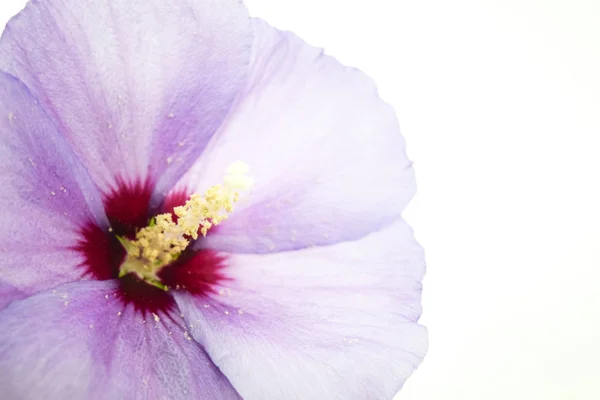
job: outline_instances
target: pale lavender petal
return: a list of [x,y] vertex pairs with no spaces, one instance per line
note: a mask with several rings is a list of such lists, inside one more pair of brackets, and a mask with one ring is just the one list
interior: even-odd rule
[[374,83],[360,71],[340,65],[335,59],[308,45],[292,34],[278,31],[255,19],[255,45],[250,78],[245,90],[227,122],[190,173],[179,185],[200,191],[221,181],[223,173],[230,163],[240,159],[250,166],[250,174],[255,181],[254,191],[246,195],[226,223],[212,232],[204,243],[208,247],[231,252],[262,253],[275,252],[356,239],[384,227],[399,216],[415,191],[412,165],[405,153],[405,144],[392,108],[379,99]]
[[227,377],[245,400],[282,399],[316,399],[339,400],[391,399],[424,356],[427,346],[427,330],[416,322],[421,314],[421,282],[424,272],[422,248],[414,241],[412,231],[401,219],[382,231],[371,234],[357,241],[284,253],[263,255],[231,255],[228,268],[223,272],[232,280],[224,282],[215,295],[203,298],[194,297],[183,292],[175,294],[177,301],[192,329],[193,337],[202,344],[213,361]]
[[117,175],[130,180],[149,177],[157,182],[157,194],[168,190],[200,154],[229,111],[235,95],[245,82],[252,39],[251,25],[246,9],[239,0],[114,0],[108,1],[86,0],[34,0],[17,16],[10,21],[0,43],[0,67],[21,79],[54,117],[95,180],[105,190],[114,183]]
[[118,284],[114,281],[72,283],[13,303],[0,313],[0,380],[3,398],[9,399],[92,400],[116,399],[181,400],[239,400],[239,396],[227,380],[209,359],[204,351],[189,335],[185,329],[185,322],[176,314],[169,316],[162,314],[143,316],[133,310],[133,306],[124,306],[116,293]]
[[13,77],[0,71],[0,202],[2,209],[0,213],[0,284],[4,304],[15,298],[80,278],[83,272],[75,267],[82,261],[80,255],[69,249],[76,244],[78,230],[87,222],[95,222],[100,226],[107,226],[107,222],[97,189],[55,125],[23,84]]
[[12,301],[22,299],[28,297],[28,295],[22,291],[18,289],[12,285],[2,281],[0,278],[0,310],[4,309],[7,305],[11,303]]

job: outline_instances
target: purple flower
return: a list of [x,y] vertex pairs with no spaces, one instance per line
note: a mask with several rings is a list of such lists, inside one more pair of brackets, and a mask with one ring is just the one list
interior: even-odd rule
[[[419,325],[423,253],[400,214],[414,193],[413,173],[393,110],[378,98],[374,84],[359,71],[345,67],[294,36],[251,18],[239,0],[34,0],[7,25],[0,43],[0,250],[0,386],[3,399],[314,399],[318,400],[391,399],[424,356],[427,345],[426,329]],[[245,167],[227,168],[239,159],[249,166],[254,185],[247,191],[236,192]],[[196,226],[183,229],[193,216]],[[217,225],[221,214],[229,219]]]

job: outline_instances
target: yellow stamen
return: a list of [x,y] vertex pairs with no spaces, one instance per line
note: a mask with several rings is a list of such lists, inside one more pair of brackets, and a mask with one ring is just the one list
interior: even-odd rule
[[237,202],[239,197],[239,191],[248,189],[254,181],[246,175],[249,170],[247,165],[238,161],[230,166],[224,179],[224,184],[216,185],[208,189],[204,195],[193,194],[185,205],[175,208],[174,213],[177,217],[177,224],[170,213],[161,214],[151,220],[149,226],[142,228],[137,234],[135,240],[120,239],[127,252],[127,257],[120,270],[120,277],[130,273],[135,273],[142,279],[158,287],[166,289],[157,276],[158,272],[165,266],[177,259],[190,243],[189,238],[197,239],[199,230],[202,235],[206,237],[208,230],[224,221],[233,208],[233,203]]

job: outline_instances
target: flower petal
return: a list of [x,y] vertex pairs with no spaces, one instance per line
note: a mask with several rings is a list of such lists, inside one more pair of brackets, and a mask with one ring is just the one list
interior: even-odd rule
[[226,273],[230,278],[216,295],[200,298],[183,293],[174,295],[187,321],[191,323],[193,337],[202,344],[211,358],[245,400],[278,399],[326,399],[330,400],[391,399],[424,356],[427,346],[426,328],[416,324],[421,312],[420,300],[424,263],[422,249],[413,239],[412,230],[401,219],[383,231],[371,234],[358,241],[291,252],[265,255],[231,255]]
[[130,306],[125,306],[114,294],[117,289],[116,281],[74,283],[58,287],[54,292],[44,292],[24,300],[14,302],[0,313],[0,384],[5,399],[170,399],[238,400],[239,396],[197,343],[190,338],[181,326],[186,325],[179,316],[151,315],[145,319]]
[[108,226],[97,189],[52,120],[48,116],[22,83],[12,76],[0,71],[0,181],[2,185],[0,192],[0,278],[3,303],[7,304],[13,299],[80,278],[83,272],[75,267],[81,262],[80,256],[68,248],[76,243],[79,228],[87,222],[94,222],[100,226]]
[[0,68],[20,78],[60,124],[63,131],[97,183],[106,191],[115,184],[117,175],[131,181],[148,176],[157,183],[157,194],[167,191],[194,162],[229,111],[236,94],[245,82],[252,39],[251,25],[246,9],[239,0],[114,0],[108,1],[86,0],[34,0],[9,23],[0,42]]
[[27,297],[27,294],[19,290],[12,285],[7,283],[0,280],[0,310],[4,309],[7,305],[11,303],[12,301],[21,299]]
[[379,99],[373,82],[359,71],[343,66],[320,50],[308,45],[292,34],[278,31],[255,19],[255,49],[248,83],[230,117],[193,169],[180,185],[201,192],[207,187],[219,182],[228,164],[240,159],[250,166],[250,174],[255,181],[254,189],[231,215],[230,219],[211,234],[205,243],[207,247],[231,252],[264,253],[304,248],[311,245],[322,245],[357,239],[390,223],[398,217],[415,192],[412,166],[404,151],[405,146],[393,109]]

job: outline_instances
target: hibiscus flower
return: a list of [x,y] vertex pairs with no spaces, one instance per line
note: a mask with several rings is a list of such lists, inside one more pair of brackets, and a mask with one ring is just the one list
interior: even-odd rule
[[373,82],[360,72],[344,66],[289,32],[282,32],[257,19],[251,19],[240,0],[34,0],[8,24],[0,42],[0,388],[3,399],[313,399],[318,400],[391,399],[421,361],[427,348],[427,331],[419,324],[423,253],[400,214],[414,194],[414,176],[393,110],[379,99]]

